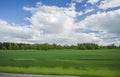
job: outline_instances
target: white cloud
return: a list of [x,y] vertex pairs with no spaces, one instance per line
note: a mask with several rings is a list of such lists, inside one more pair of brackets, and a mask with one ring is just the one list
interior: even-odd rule
[[[43,32],[39,35],[41,36],[38,36],[34,37],[34,40],[39,40],[37,39],[41,38],[43,39],[39,41],[54,42],[55,42],[60,40],[60,41],[64,41],[62,42],[65,43],[65,40],[69,39],[69,35],[71,34],[73,30],[72,31],[74,24],[74,20],[76,19],[74,19],[76,16],[77,15],[75,9],[75,5],[73,4],[71,4],[70,7],[62,8],[56,6],[52,6],[40,5],[35,8],[30,8],[24,7],[25,10],[32,12],[32,16],[29,18],[27,19],[31,22],[32,26],[33,29],[38,31],[42,31]],[[54,40],[55,40],[57,41],[53,41]],[[63,39],[61,40],[59,39]],[[56,39],[57,37],[57,40]]]
[[[37,5],[37,7],[33,8],[24,7],[24,10],[29,11],[33,14],[32,15],[30,18],[26,18],[31,22],[31,25],[29,29],[31,31],[23,32],[25,31],[21,32],[24,34],[28,32],[28,35],[29,33],[31,37],[25,36],[29,38],[25,39],[21,38],[20,40],[28,42],[30,42],[34,43],[39,42],[40,44],[40,42],[44,43],[43,42],[51,43],[68,44],[74,44],[80,42],[92,42],[90,41],[94,40],[94,35],[92,34],[80,33],[76,33],[74,30],[75,20],[76,16],[80,14],[80,12],[76,12],[75,9],[75,5],[73,4],[70,5],[70,7],[62,8],[55,6],[49,6],[43,5],[39,4],[41,5]],[[9,27],[11,27],[11,25],[6,25]],[[91,39],[86,39],[90,37],[91,35]],[[22,29],[24,28],[22,27],[21,27]],[[14,33],[13,31],[15,30],[11,31]]]
[[120,28],[119,24],[120,24],[119,20],[120,21],[119,17],[120,19],[120,10],[116,10],[114,11],[106,12],[94,14],[85,18],[85,20],[80,23],[85,23],[83,24],[87,27],[86,28],[96,29],[101,30],[99,29],[104,30],[105,30],[112,33],[119,33],[120,32],[119,28],[120,30],[119,26]]
[[113,11],[101,13],[94,14],[85,18],[84,20],[79,23],[79,26],[82,25],[84,26],[82,28],[94,31],[96,31],[100,32],[95,34],[99,37],[100,41],[99,39],[100,43],[102,39],[102,43],[107,43],[109,39],[109,43],[115,41],[114,39],[119,39],[120,37],[120,25],[119,27],[120,21],[119,23],[120,19],[119,20],[120,16],[120,10],[115,10],[117,11]]
[[74,8],[60,8],[55,6],[51,6],[51,7],[43,5],[44,6],[40,6],[36,8],[34,8],[34,13],[33,11],[31,18],[30,16],[29,20],[32,24],[33,28],[37,29],[35,30],[40,30],[46,33],[46,32],[49,33],[56,33],[67,32],[65,33],[69,32],[70,29],[71,31],[73,24],[74,20],[73,20],[76,15],[76,11],[75,13]]
[[17,41],[18,42],[22,40],[23,39],[29,39],[31,37],[32,31],[30,30],[31,29],[26,26],[24,26],[12,25],[3,20],[0,20],[0,26],[1,24],[0,33],[0,37],[1,37],[0,41],[10,41],[14,42]]
[[120,7],[120,0],[105,0],[103,1],[102,1],[99,7],[99,8],[104,9],[112,8],[116,7]]
[[100,0],[88,0],[88,3],[94,4],[98,2]]
[[[62,8],[54,6],[51,6],[41,5],[36,8],[35,8],[32,10],[31,9],[26,7],[26,9],[30,9],[29,11],[33,11],[32,12],[32,16],[29,19],[29,20],[32,24],[32,25],[35,30],[42,31],[41,36],[39,37],[38,36],[33,40],[39,40],[39,38],[43,38],[41,39],[42,43],[43,41],[46,42],[50,43],[52,42],[64,44],[73,44],[81,42],[94,42],[98,41],[97,37],[95,33],[88,33],[76,32],[75,29],[78,28],[74,25],[80,25],[75,22],[75,18],[80,14],[81,16],[81,12],[77,12],[76,13],[74,4],[70,4],[72,5],[70,7]],[[82,26],[81,24],[80,26]]]
[[83,14],[83,12],[77,12],[77,16],[82,16]]
[[94,11],[94,9],[92,8],[88,8],[90,9],[86,9],[84,13],[88,13]]
[[[45,42],[49,43],[68,44],[73,44],[87,42],[93,42],[101,44],[115,43],[119,43],[119,40],[115,40],[115,39],[119,39],[120,30],[119,26],[120,22],[120,10],[113,11],[101,13],[93,14],[87,17],[81,21],[76,22],[77,15],[78,16],[83,15],[83,12],[76,12],[75,3],[70,4],[70,6],[69,7],[65,7],[49,6],[45,5],[41,3],[37,3],[36,7],[24,7],[24,10],[31,12],[32,16],[29,18],[26,19],[32,24],[28,26],[23,26],[14,24],[10,24],[7,22],[3,20],[0,20],[0,25],[2,25],[0,29],[0,37],[1,37],[0,41],[20,42],[35,43],[45,43]],[[88,12],[93,11],[90,9],[88,10],[85,11]],[[110,38],[114,38],[113,40]]]

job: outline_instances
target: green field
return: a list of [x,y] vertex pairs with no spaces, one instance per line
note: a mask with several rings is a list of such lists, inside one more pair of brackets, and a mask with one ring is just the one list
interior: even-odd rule
[[20,73],[25,73],[42,74],[48,74],[71,75],[88,76],[92,77],[96,76],[101,77],[120,77],[120,53],[119,49],[104,49],[99,50],[46,50],[48,51],[40,50],[0,50],[0,72]]

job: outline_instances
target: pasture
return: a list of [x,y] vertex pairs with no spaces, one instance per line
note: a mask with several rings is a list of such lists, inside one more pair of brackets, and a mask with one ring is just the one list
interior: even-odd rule
[[120,77],[120,53],[119,49],[108,49],[90,50],[76,50],[69,49],[65,50],[46,50],[48,51],[42,50],[0,50],[0,72],[20,73],[24,73],[41,74],[51,74],[68,75],[76,75],[80,76],[97,77]]

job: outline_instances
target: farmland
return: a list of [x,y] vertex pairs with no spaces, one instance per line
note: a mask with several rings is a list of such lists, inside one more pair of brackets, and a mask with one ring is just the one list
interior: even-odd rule
[[75,75],[84,76],[88,76],[109,77],[120,77],[120,73],[119,75],[120,69],[120,53],[119,49],[108,49],[90,50],[81,50],[69,49],[66,49],[62,50],[0,50],[0,72],[20,73],[24,73],[41,74],[51,74],[68,75]]

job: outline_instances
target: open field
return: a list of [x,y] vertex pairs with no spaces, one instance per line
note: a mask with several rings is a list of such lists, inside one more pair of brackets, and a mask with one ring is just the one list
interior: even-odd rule
[[46,50],[48,51],[40,50],[0,50],[0,72],[20,73],[24,73],[41,74],[49,74],[70,75],[86,76],[90,76],[95,77],[93,76],[104,77],[120,77],[120,53],[119,49],[103,49],[101,50]]

